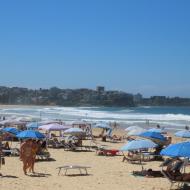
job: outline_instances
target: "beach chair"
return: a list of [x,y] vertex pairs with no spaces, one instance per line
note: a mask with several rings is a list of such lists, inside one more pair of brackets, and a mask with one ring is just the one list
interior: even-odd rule
[[140,154],[134,154],[134,155],[129,157],[129,156],[122,155],[124,156],[122,160],[123,162],[126,161],[132,164],[139,163],[140,165],[142,161],[141,156]]
[[62,145],[58,140],[54,139],[49,139],[48,143],[48,147],[51,148],[61,148],[62,146]]
[[47,151],[42,151],[36,154],[36,158],[39,160],[49,160],[50,158],[50,153]]
[[5,157],[6,156],[19,156],[20,152],[19,149],[15,148],[13,148],[9,150],[2,150],[2,151]]
[[[175,183],[176,185],[177,183],[178,188],[180,188],[184,186],[185,185],[189,185],[190,183],[190,181],[185,181],[175,180],[170,174],[170,173],[165,170],[164,171],[164,167],[169,165],[172,164],[172,159],[168,159],[166,160],[161,164],[162,170],[163,171],[161,171],[165,178],[168,179],[168,180],[171,184],[170,188],[171,190]],[[177,171],[183,170],[185,173],[185,167],[188,163],[189,162],[188,159],[184,159],[183,161],[175,163],[171,168],[171,171],[174,171],[179,170]]]
[[175,183],[176,185],[177,183],[177,187],[180,188],[184,186],[185,185],[190,185],[190,181],[184,181],[174,180],[171,175],[167,172],[163,170],[161,171],[165,178],[171,183],[170,188],[170,190],[171,190]]
[[62,140],[62,145],[64,149],[64,150],[69,151],[73,151],[77,150],[77,146],[73,143],[71,142],[67,143],[63,141]]

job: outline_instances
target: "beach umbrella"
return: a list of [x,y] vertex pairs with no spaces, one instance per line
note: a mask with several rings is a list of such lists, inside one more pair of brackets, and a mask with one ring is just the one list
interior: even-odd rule
[[26,123],[24,122],[30,122],[39,121],[39,118],[29,117],[31,116],[27,116],[23,117],[19,117],[14,120],[22,122]]
[[161,141],[166,141],[166,139],[162,134],[155,132],[147,131],[142,133],[138,136],[150,139],[157,139]]
[[38,129],[39,126],[37,122],[31,122],[33,123],[29,123],[26,125],[27,129]]
[[39,121],[39,126],[44,125],[52,124],[57,123],[57,124],[61,122],[60,121],[50,120],[44,120],[40,122]]
[[110,125],[105,123],[97,123],[97,124],[93,126],[93,128],[97,128],[106,129],[111,129]]
[[40,131],[41,130],[50,131],[62,131],[70,128],[70,126],[62,125],[55,123],[46,125],[39,126]]
[[186,130],[181,130],[183,131],[179,131],[175,133],[175,136],[178,137],[186,138],[190,138],[190,131]]
[[137,136],[141,134],[146,131],[145,129],[141,128],[137,129],[135,129],[128,132],[127,135],[128,136]]
[[4,120],[0,122],[0,125],[24,125],[25,123],[26,122],[19,121],[12,119],[7,119],[9,120]]
[[86,134],[82,129],[78,128],[71,128],[66,130],[65,129],[64,134],[67,134],[75,136],[85,135]]
[[152,141],[148,139],[140,139],[138,140],[134,140],[126,144],[122,147],[121,146],[120,151],[129,151],[138,150],[152,148],[154,148],[158,145],[156,144]]
[[162,129],[156,128],[152,128],[147,131],[151,132],[162,133],[164,133],[164,130]]
[[144,132],[137,136],[152,140],[154,142],[160,145],[165,145],[167,141],[166,137],[165,137],[160,133],[147,131],[145,132]]
[[83,125],[87,124],[87,122],[83,120],[79,121],[74,121],[73,120],[72,125]]
[[125,129],[125,131],[126,131],[129,132],[127,131],[138,130],[143,130],[143,128],[138,126],[131,126]]
[[30,130],[26,130],[24,131],[23,131],[17,134],[16,137],[21,139],[25,139],[29,138],[34,139],[42,139],[46,137],[41,133],[38,131]]
[[2,133],[3,132],[9,133],[13,135],[17,135],[20,131],[17,129],[12,127],[9,127],[2,129]]
[[187,142],[183,142],[175,144],[172,144],[167,147],[166,148],[162,150],[160,154],[163,156],[176,157],[186,157],[190,158],[190,143],[188,140]]

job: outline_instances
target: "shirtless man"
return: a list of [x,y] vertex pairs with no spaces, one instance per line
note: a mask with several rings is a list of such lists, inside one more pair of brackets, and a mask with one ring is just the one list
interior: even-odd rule
[[29,139],[27,140],[21,144],[20,151],[20,160],[24,161],[23,162],[23,170],[25,175],[27,175],[27,169],[32,166],[32,165],[34,154],[32,150],[32,145],[33,143],[31,139]]

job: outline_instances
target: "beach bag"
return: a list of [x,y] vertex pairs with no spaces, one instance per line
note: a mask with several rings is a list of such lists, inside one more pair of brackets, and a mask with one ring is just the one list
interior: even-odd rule
[[3,156],[1,159],[1,164],[4,165],[5,165],[5,158]]

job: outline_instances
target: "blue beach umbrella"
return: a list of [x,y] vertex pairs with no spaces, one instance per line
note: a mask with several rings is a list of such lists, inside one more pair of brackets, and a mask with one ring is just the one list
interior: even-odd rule
[[120,151],[128,151],[137,150],[150,148],[154,148],[158,145],[156,144],[150,140],[146,139],[147,140],[143,139],[140,139],[142,140],[134,140],[126,144],[122,147],[121,147]]
[[11,134],[16,136],[20,131],[17,129],[12,127],[8,127],[3,129],[2,128],[2,132],[10,133]]
[[166,141],[166,139],[162,134],[155,132],[147,131],[142,133],[138,136],[146,138],[155,139],[162,141]]
[[147,130],[150,132],[163,133],[164,132],[163,129],[152,128],[152,129]]
[[160,154],[163,156],[176,157],[186,157],[190,158],[190,142],[180,142],[182,143],[173,144],[169,145],[169,146],[162,150]]
[[38,129],[39,126],[37,122],[31,122],[33,123],[29,123],[26,125],[27,129]]
[[186,138],[190,138],[190,131],[184,130],[183,131],[179,131],[175,133],[175,136],[178,137]]
[[24,131],[23,131],[16,135],[18,139],[19,138],[24,139],[30,138],[35,139],[42,139],[46,137],[41,133],[38,131],[30,130],[26,130]]

